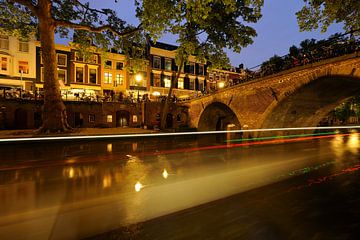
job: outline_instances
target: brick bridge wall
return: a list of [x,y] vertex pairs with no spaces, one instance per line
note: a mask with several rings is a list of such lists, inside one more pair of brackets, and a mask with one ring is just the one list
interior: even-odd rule
[[[350,97],[360,92],[360,52],[299,67],[282,72],[275,75],[264,77],[253,81],[227,88],[214,94],[209,95],[183,103],[189,110],[190,127],[198,128],[200,119],[204,111],[207,107],[211,107],[213,103],[222,103],[228,106],[236,115],[241,125],[236,128],[242,128],[247,127],[250,129],[270,127],[286,127],[286,125],[295,126],[291,118],[287,120],[289,113],[296,116],[292,118],[300,121],[295,125],[310,126],[323,117],[338,104]],[[313,115],[318,117],[309,120]]]

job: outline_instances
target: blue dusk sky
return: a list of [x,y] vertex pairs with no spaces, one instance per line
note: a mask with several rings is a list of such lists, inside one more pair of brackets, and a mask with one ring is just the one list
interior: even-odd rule
[[[258,35],[254,40],[253,44],[243,49],[240,54],[227,50],[228,55],[232,65],[237,66],[242,62],[246,68],[250,68],[260,64],[271,57],[275,54],[281,56],[287,54],[289,47],[294,44],[298,46],[301,41],[308,38],[323,39],[337,32],[343,32],[342,25],[338,24],[332,25],[326,33],[320,33],[319,30],[311,32],[300,32],[298,27],[295,13],[303,7],[303,0],[265,0],[262,12],[263,16],[258,23],[252,25],[256,30]],[[90,0],[90,6],[98,8],[108,8],[115,9],[121,18],[134,25],[139,23],[135,16],[135,11],[134,0],[118,0],[118,4],[113,0]],[[176,45],[176,36],[170,35],[165,35],[158,41]],[[56,38],[58,43],[65,43],[69,40]]]

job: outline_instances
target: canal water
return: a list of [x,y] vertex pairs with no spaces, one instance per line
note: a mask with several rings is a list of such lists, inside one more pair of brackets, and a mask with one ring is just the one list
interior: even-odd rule
[[0,239],[79,239],[84,238],[107,239],[217,239],[241,238],[246,239],[350,239],[357,236],[360,219],[360,192],[358,186],[360,164],[359,159],[359,133],[342,134],[318,133],[314,135],[299,135],[243,141],[237,136],[214,135],[196,136],[150,137],[95,141],[36,142],[24,144],[0,144]]

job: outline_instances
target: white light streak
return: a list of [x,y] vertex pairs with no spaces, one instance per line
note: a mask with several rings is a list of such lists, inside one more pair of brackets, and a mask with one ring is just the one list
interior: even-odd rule
[[284,128],[280,128],[258,129],[252,129],[221,131],[213,131],[191,132],[165,133],[154,133],[132,134],[123,134],[101,135],[66,136],[48,137],[38,137],[16,138],[4,138],[0,139],[0,143],[15,142],[41,141],[48,141],[71,140],[84,140],[103,139],[126,138],[149,137],[175,136],[194,135],[212,134],[231,133],[259,132],[280,131],[289,131],[308,130],[345,129],[360,129],[360,126],[336,126],[332,127],[329,126],[325,127],[306,127]]

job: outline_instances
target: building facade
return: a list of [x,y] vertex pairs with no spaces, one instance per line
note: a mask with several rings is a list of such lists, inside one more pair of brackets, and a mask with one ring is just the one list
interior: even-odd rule
[[[175,59],[177,48],[176,46],[158,42],[156,44],[152,44],[150,50],[151,73],[150,80],[150,93],[154,96],[167,96],[171,83],[171,81],[175,79],[178,70],[178,66],[176,66]],[[194,56],[190,56],[188,62],[181,67],[181,73],[176,86],[174,88],[174,95],[178,98],[188,98],[205,90],[206,82],[206,64],[204,64],[197,62]]]
[[34,37],[31,37],[27,40],[23,40],[19,39],[14,36],[4,35],[6,34],[0,34],[0,87],[4,89],[7,88],[17,88],[29,91],[33,91],[35,86],[34,85],[36,77],[36,61],[35,63],[36,47]]

